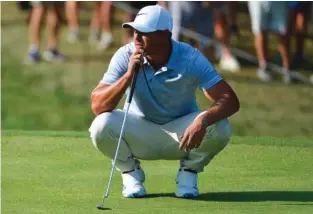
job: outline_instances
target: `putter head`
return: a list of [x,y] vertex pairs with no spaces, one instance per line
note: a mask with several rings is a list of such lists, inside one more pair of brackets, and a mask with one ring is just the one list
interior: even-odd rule
[[103,210],[110,210],[112,209],[106,208],[104,207],[103,204],[95,206],[98,208],[96,209]]

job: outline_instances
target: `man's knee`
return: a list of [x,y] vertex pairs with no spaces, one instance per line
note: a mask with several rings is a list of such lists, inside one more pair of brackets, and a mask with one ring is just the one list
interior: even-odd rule
[[113,124],[114,121],[116,121],[116,115],[114,111],[112,112],[106,112],[101,114],[96,117],[89,128],[90,136],[95,147],[96,146],[97,148],[97,142],[101,139],[106,138],[106,134],[107,136],[109,133],[109,131],[108,131]]
[[201,146],[199,149],[204,151],[205,152],[216,153],[216,154],[222,150],[228,143],[231,135],[231,126],[227,118],[218,122],[207,129],[207,132],[204,138]]
[[[89,129],[91,138],[93,145],[107,157],[109,158],[113,158],[115,154],[120,133],[124,111],[115,111],[103,113],[97,116],[94,120]],[[116,160],[124,162],[132,156],[128,146],[122,138],[120,146],[118,155]]]
[[219,140],[228,142],[230,138],[231,134],[231,126],[228,119],[225,119],[220,121],[215,124],[215,128],[214,137],[218,139]]

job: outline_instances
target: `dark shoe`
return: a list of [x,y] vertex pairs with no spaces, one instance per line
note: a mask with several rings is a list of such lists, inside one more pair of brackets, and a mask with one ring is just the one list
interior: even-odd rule
[[43,53],[43,57],[46,61],[51,62],[63,62],[65,59],[64,55],[62,55],[58,50],[54,49],[54,50],[49,49],[51,50],[47,50]]
[[36,63],[40,61],[40,55],[38,51],[30,51],[28,54],[27,58],[25,60],[25,64],[32,64]]
[[291,68],[292,70],[297,69],[301,69],[313,72],[313,64],[302,55],[300,54],[296,54],[293,58],[291,64]]

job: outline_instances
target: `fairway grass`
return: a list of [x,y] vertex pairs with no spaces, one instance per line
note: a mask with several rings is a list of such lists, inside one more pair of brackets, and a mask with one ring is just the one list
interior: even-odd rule
[[199,198],[195,200],[178,199],[174,197],[175,185],[175,176],[178,165],[178,161],[142,161],[142,166],[146,173],[146,180],[145,184],[148,194],[148,198],[136,199],[124,199],[121,194],[121,179],[119,173],[115,173],[109,198],[104,201],[108,211],[98,211],[95,206],[100,203],[106,187],[111,167],[111,162],[93,147],[88,137],[88,133],[78,132],[25,132],[3,131],[2,141],[2,213],[8,214],[15,213],[31,214],[38,213],[118,213],[258,213],[313,213],[313,174],[312,170],[313,156],[313,139],[303,138],[241,137],[233,137],[228,147],[219,154],[199,176],[199,187],[201,194]]

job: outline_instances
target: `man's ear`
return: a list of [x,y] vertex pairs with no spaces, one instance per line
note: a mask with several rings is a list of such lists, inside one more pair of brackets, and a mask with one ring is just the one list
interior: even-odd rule
[[172,36],[172,32],[168,31],[166,31],[170,40],[171,40]]

